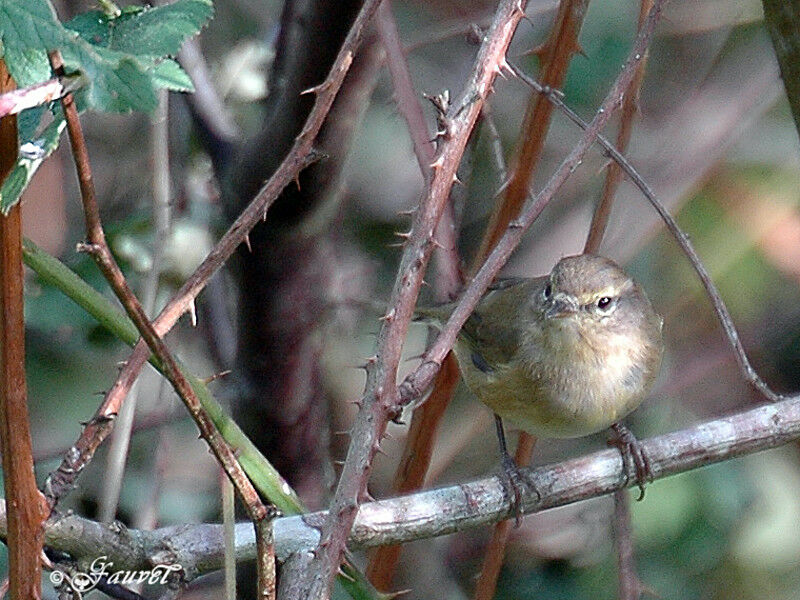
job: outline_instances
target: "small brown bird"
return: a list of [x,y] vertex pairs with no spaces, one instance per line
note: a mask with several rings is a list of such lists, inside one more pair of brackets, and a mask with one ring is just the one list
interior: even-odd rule
[[[597,255],[585,254],[562,258],[547,277],[501,279],[486,294],[460,331],[454,350],[465,381],[472,392],[500,417],[529,433],[543,437],[565,438],[586,436],[615,424],[639,406],[650,390],[659,370],[663,352],[662,323],[642,289],[613,261]],[[454,308],[452,304],[421,311],[422,315],[443,322]],[[507,474],[513,463],[507,455],[501,423],[498,418],[498,430]]]

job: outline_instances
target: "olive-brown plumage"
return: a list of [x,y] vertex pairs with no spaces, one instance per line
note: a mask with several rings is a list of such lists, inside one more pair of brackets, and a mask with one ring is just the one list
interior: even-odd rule
[[[590,254],[562,258],[547,277],[500,280],[483,298],[460,332],[454,350],[466,383],[473,393],[498,415],[523,430],[538,436],[566,438],[588,435],[610,426],[637,408],[650,390],[659,370],[663,351],[662,322],[642,290],[622,269],[609,259]],[[442,319],[452,310],[452,306],[445,306],[423,313]]]

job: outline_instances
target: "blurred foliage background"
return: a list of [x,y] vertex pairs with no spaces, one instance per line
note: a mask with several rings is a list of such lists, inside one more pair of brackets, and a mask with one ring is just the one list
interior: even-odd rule
[[[758,0],[676,0],[669,4],[653,45],[628,156],[688,232],[722,292],[757,369],[780,392],[800,390],[800,206],[798,142]],[[654,483],[632,510],[640,576],[656,597],[676,600],[794,598],[800,596],[800,460],[797,443]],[[346,164],[336,243],[343,266],[330,293],[331,307],[316,325],[324,347],[324,385],[331,400],[330,431],[346,430],[364,385],[363,373],[351,367],[373,353],[377,314],[357,308],[360,300],[387,298],[399,257],[394,232],[407,229],[409,219],[397,213],[415,207],[423,185],[404,123],[395,109],[389,76],[382,70]],[[710,305],[688,263],[633,185],[622,183],[602,252],[628,266],[665,318],[667,354],[657,388],[628,423],[639,437],[671,431],[695,422],[750,407],[762,401],[742,381]],[[77,308],[31,275],[27,285],[28,376],[38,478],[43,480],[89,418],[129,351]],[[117,517],[129,524],[140,522],[145,511],[160,525],[218,519],[219,472],[173,394],[150,370],[142,378],[136,425]],[[497,598],[613,598],[616,572],[610,536],[611,499],[602,498],[529,517],[513,532]],[[141,285],[152,257],[150,119],[145,115],[116,116],[88,114],[83,117],[109,238],[136,289]],[[199,38],[217,88],[245,134],[258,126],[281,8],[279,1],[217,0],[215,18]],[[169,111],[173,222],[159,295],[164,302],[226,226],[215,179],[182,97],[173,95]],[[487,24],[494,6],[489,2],[393,2],[416,89],[428,93],[460,90],[475,53],[469,26]],[[538,221],[503,272],[533,276],[547,272],[559,257],[581,251],[608,160],[595,149]],[[589,118],[617,74],[635,33],[638,4],[629,0],[593,0],[579,38],[584,53],[573,58],[564,91],[566,102]],[[23,211],[27,236],[59,256],[99,289],[106,289],[92,263],[73,249],[82,236],[76,181],[65,143],[43,166],[25,196]],[[471,531],[405,546],[396,585],[412,598],[469,598],[489,532]],[[498,467],[491,414],[462,388],[444,417],[427,486],[478,478]],[[479,243],[501,179],[491,158],[491,141],[484,126],[474,138],[460,172],[465,185],[453,194],[461,226],[460,252],[467,262]],[[209,330],[202,313],[197,330],[184,321],[170,337],[171,347],[202,377],[220,371],[220,333]],[[507,161],[511,162],[529,90],[514,78],[498,80],[491,102]],[[552,21],[555,2],[531,1],[509,57],[535,77],[538,61],[528,51],[543,42]],[[539,188],[580,134],[556,112],[533,186]],[[102,448],[65,505],[93,517],[107,466]],[[372,478],[371,494],[387,496],[406,430],[394,425]],[[534,463],[554,461],[604,446],[602,435],[590,439],[539,443]],[[406,345],[409,358],[422,352],[427,332],[416,324]],[[62,20],[89,8],[88,2],[56,2]],[[217,576],[193,585],[190,597],[212,597]],[[346,440],[331,436],[332,456],[340,458]],[[229,395],[224,377],[211,385],[221,399]],[[435,111],[426,105],[432,132]]]

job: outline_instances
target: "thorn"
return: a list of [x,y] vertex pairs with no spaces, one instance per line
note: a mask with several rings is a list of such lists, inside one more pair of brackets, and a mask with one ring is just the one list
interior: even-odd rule
[[333,460],[332,463],[334,466],[341,467],[343,466],[345,461],[343,460]]
[[394,235],[402,239],[407,240],[411,235],[411,230],[407,231],[409,232],[394,232]]
[[300,172],[299,172],[295,175],[294,180],[294,181],[299,192],[300,190],[301,192],[301,187],[299,179],[300,175]]
[[244,240],[243,240],[249,252],[252,254],[252,249],[249,237],[249,234],[245,234]]
[[330,85],[328,81],[324,81],[324,82],[320,84],[306,89],[300,92],[300,95],[318,94],[326,90]]
[[505,54],[501,59],[499,66],[502,71],[507,71],[510,76],[515,77],[517,76],[514,70],[508,62]]
[[377,355],[373,355],[369,357],[368,357],[365,359],[367,363],[368,364],[372,364],[376,362],[377,362]]
[[379,318],[379,320],[390,322],[394,320],[396,313],[395,308],[391,308],[386,314]]
[[457,173],[454,173],[453,178],[453,184],[455,185],[459,185],[463,186],[464,185],[462,181],[459,178]]
[[232,371],[228,369],[212,375],[208,377],[200,379],[203,383],[207,385],[215,380],[229,375]]
[[364,501],[370,502],[374,502],[376,499],[370,494],[368,490],[365,490],[362,494],[361,503],[366,502]]
[[197,327],[197,313],[195,299],[193,298],[190,302],[188,309],[190,316],[192,327]]
[[543,43],[528,50],[523,52],[520,56],[529,56],[533,55],[540,59],[541,59],[547,50],[547,44]]
[[399,216],[413,216],[416,211],[415,207],[414,209],[410,209],[402,210],[398,211],[397,214]]
[[360,409],[362,407],[362,403],[361,400],[353,400],[348,402],[356,406]]
[[336,431],[332,432],[333,437],[334,436],[350,436],[352,431],[348,430],[339,430],[341,431]]
[[383,600],[393,600],[401,596],[409,594],[413,590],[410,588],[405,589],[394,592],[390,592],[382,593]]
[[346,573],[344,571],[340,566],[338,569],[338,575],[350,581],[351,582],[355,582],[355,579]]
[[443,164],[444,158],[442,154],[440,153],[437,157],[429,166],[433,169],[441,168]]

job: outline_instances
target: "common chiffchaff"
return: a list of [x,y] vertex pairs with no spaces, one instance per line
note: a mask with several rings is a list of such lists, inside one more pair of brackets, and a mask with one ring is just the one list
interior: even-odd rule
[[[657,315],[643,291],[622,269],[609,259],[590,253],[561,259],[547,277],[500,280],[483,298],[460,332],[454,349],[464,380],[473,393],[500,417],[525,431],[538,436],[564,438],[585,436],[609,427],[637,408],[649,391],[659,371],[663,350],[661,317]],[[450,314],[453,304],[422,311],[422,315],[442,321]]]

